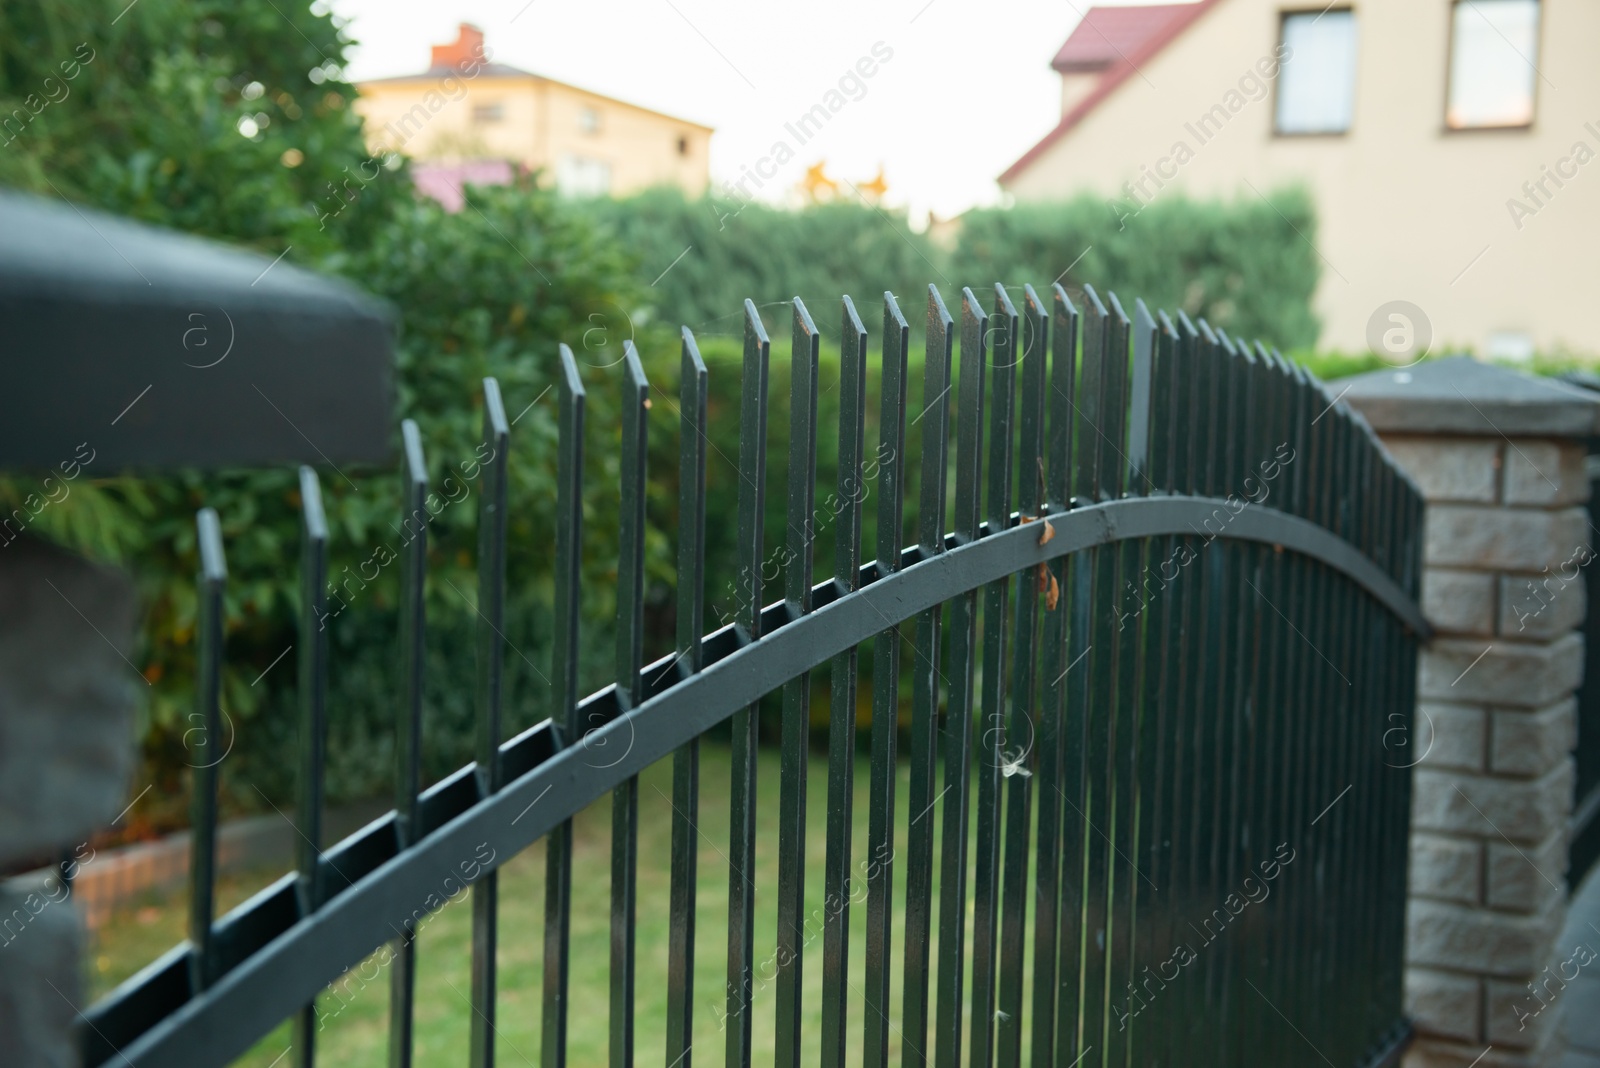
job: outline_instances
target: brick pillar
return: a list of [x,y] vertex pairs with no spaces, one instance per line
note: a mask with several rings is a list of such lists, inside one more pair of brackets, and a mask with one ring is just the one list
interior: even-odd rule
[[1396,459],[1418,482],[1427,500],[1423,609],[1437,632],[1419,660],[1417,726],[1411,739],[1386,738],[1392,764],[1414,767],[1406,981],[1407,1003],[1419,1036],[1406,1060],[1407,1068],[1553,1066],[1560,1060],[1560,981],[1529,992],[1573,947],[1556,945],[1566,913],[1567,832],[1573,804],[1576,691],[1582,677],[1583,565],[1590,560],[1582,438],[1594,432],[1600,407],[1587,393],[1460,357],[1352,378],[1332,387],[1365,414]]

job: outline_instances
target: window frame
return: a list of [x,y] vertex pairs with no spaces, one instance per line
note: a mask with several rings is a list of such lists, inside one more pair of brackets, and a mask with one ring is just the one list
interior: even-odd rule
[[1442,133],[1452,136],[1489,133],[1530,132],[1536,128],[1541,103],[1540,82],[1544,80],[1536,61],[1544,52],[1545,9],[1544,0],[1533,0],[1537,12],[1535,28],[1535,57],[1530,63],[1534,73],[1530,119],[1525,123],[1457,126],[1450,123],[1451,91],[1457,59],[1455,32],[1457,11],[1463,0],[1449,0],[1446,6],[1444,83],[1440,113]]
[[1273,54],[1284,45],[1286,25],[1291,17],[1347,13],[1356,19],[1356,55],[1351,78],[1352,103],[1350,121],[1342,131],[1286,131],[1279,128],[1279,103],[1284,82],[1282,60],[1277,75],[1274,79],[1270,113],[1268,117],[1271,136],[1287,140],[1332,139],[1348,137],[1356,127],[1356,103],[1359,97],[1360,73],[1360,25],[1357,6],[1354,2],[1341,5],[1279,8],[1277,27],[1273,45]]

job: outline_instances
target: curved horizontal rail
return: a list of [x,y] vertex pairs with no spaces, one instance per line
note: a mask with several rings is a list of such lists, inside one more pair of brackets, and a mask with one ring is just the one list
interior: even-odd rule
[[[261,949],[216,981],[201,997],[191,998],[120,1051],[122,1059],[141,1068],[226,1063],[249,1047],[239,1036],[265,1034],[353,966],[385,944],[432,898],[437,902],[516,855],[607,792],[793,677],[962,592],[1094,546],[1164,535],[1194,535],[1211,541],[1203,523],[1221,512],[1228,520],[1218,539],[1272,544],[1320,561],[1355,583],[1423,640],[1431,632],[1415,601],[1356,547],[1309,520],[1253,504],[1235,512],[1228,501],[1191,495],[1124,499],[1050,514],[1053,537],[1041,545],[1042,522],[1019,523],[924,559],[913,549],[904,569],[830,600],[809,614],[766,628],[761,640],[736,645],[697,674],[679,677],[625,715],[615,716],[614,686],[584,700],[578,720],[609,717],[609,721],[515,776],[525,745],[552,742],[548,721],[501,745],[500,758],[507,782],[498,793],[481,797],[332,897],[317,912],[288,924]],[[176,959],[169,954],[90,1013],[90,1023],[122,1002],[149,1005],[150,987],[169,982]],[[282,909],[282,893],[270,887],[223,922],[239,926],[248,910]],[[469,767],[434,788],[436,795],[473,782]],[[673,660],[667,658],[644,669],[645,678],[663,675]],[[348,839],[329,853],[360,846]],[[462,875],[466,863],[476,860],[471,879]],[[494,859],[482,862],[484,846]]]

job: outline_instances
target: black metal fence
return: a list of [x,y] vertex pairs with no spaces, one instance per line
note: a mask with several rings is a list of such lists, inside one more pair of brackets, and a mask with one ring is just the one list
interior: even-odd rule
[[[1584,625],[1584,680],[1577,693],[1577,743],[1575,749],[1576,779],[1574,791],[1575,805],[1568,836],[1569,844],[1568,886],[1575,893],[1600,856],[1600,634],[1596,630],[1600,615],[1594,608],[1600,604],[1600,576],[1591,569],[1585,569],[1584,588],[1590,610],[1586,613]],[[1600,520],[1600,449],[1600,437],[1587,440],[1586,473],[1590,483],[1590,495],[1586,507],[1591,528]],[[1571,372],[1561,377],[1569,383],[1594,392],[1600,392],[1600,377],[1590,372]]]
[[[799,1063],[802,1032],[820,1017],[823,1065],[1394,1064],[1410,1032],[1400,1009],[1410,773],[1385,766],[1384,736],[1411,727],[1419,615],[1420,497],[1358,416],[1274,352],[1110,298],[1024,291],[1021,309],[996,285],[991,312],[964,289],[958,324],[928,288],[916,544],[903,546],[910,330],[891,294],[883,298],[875,558],[861,560],[869,334],[848,297],[841,304],[840,527],[832,578],[813,582],[819,334],[801,301],[794,301],[784,596],[769,605],[762,579],[769,341],[754,304],[746,303],[739,458],[738,621],[703,635],[707,374],[689,330],[683,331],[676,655],[643,662],[646,443],[651,390],[631,342],[621,369],[621,535],[615,684],[584,697],[577,687],[585,388],[570,350],[561,346],[555,681],[561,714],[507,740],[501,734],[505,521],[506,479],[508,428],[495,381],[485,381],[484,435],[492,450],[479,499],[478,760],[423,790],[419,778],[428,473],[416,424],[403,423],[406,533],[394,813],[324,851],[320,829],[327,651],[322,614],[327,536],[315,473],[305,468],[298,870],[223,917],[214,916],[216,762],[196,759],[191,937],[86,1014],[87,1064],[223,1065],[287,1017],[296,1019],[293,1063],[314,1063],[314,997],[378,947],[394,942],[389,1063],[411,1063],[417,959],[412,933],[470,843],[488,843],[493,860],[458,873],[473,886],[471,1063],[496,1061],[497,868],[521,850],[547,839],[541,1064],[564,1065],[571,1005],[569,990],[574,814],[611,792],[610,1064],[749,1064],[759,1043],[780,1066]],[[732,741],[726,988],[695,991],[699,739],[729,723]],[[646,974],[636,957],[639,771],[672,758],[671,942],[664,974]],[[831,689],[821,962],[803,937],[811,671],[827,670]],[[852,795],[858,648],[873,648],[864,970],[849,969]],[[200,512],[202,647],[198,710],[216,741],[224,558],[216,514]],[[751,871],[759,848],[776,854],[775,1029],[755,1034],[756,907]],[[782,690],[779,835],[758,845],[755,816],[759,699]],[[664,1049],[636,1049],[635,988],[642,981],[669,989]],[[693,1046],[695,1004],[726,1003],[724,1049]],[[910,731],[900,730],[902,638],[910,637]],[[821,965],[821,999],[805,996],[803,969]],[[846,1033],[852,999],[863,1005],[861,1034]],[[952,406],[955,486],[947,522]]]

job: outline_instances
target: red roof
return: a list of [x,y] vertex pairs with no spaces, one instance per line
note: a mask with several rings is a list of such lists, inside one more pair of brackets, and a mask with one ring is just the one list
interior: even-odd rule
[[1125,7],[1094,7],[1088,11],[1052,61],[1052,68],[1063,72],[1101,70],[1139,50],[1192,7],[1192,3]]
[[[1016,177],[1057,141],[1064,136],[1106,98],[1219,0],[1197,0],[1199,2],[1128,8],[1092,8],[1060,51],[1052,65],[1060,69],[1063,55],[1069,64],[1083,63],[1079,56],[1092,54],[1088,40],[1099,42],[1115,58],[1103,66],[1068,66],[1067,70],[1104,70],[1100,80],[1088,95],[1062,117],[1058,125],[999,176],[998,180],[1003,186]],[[1126,49],[1104,20],[1111,15],[1115,25],[1121,14],[1135,12],[1157,25],[1153,31],[1145,33],[1135,47]],[[1075,46],[1081,35],[1084,41]],[[1105,33],[1096,32],[1095,25]]]

